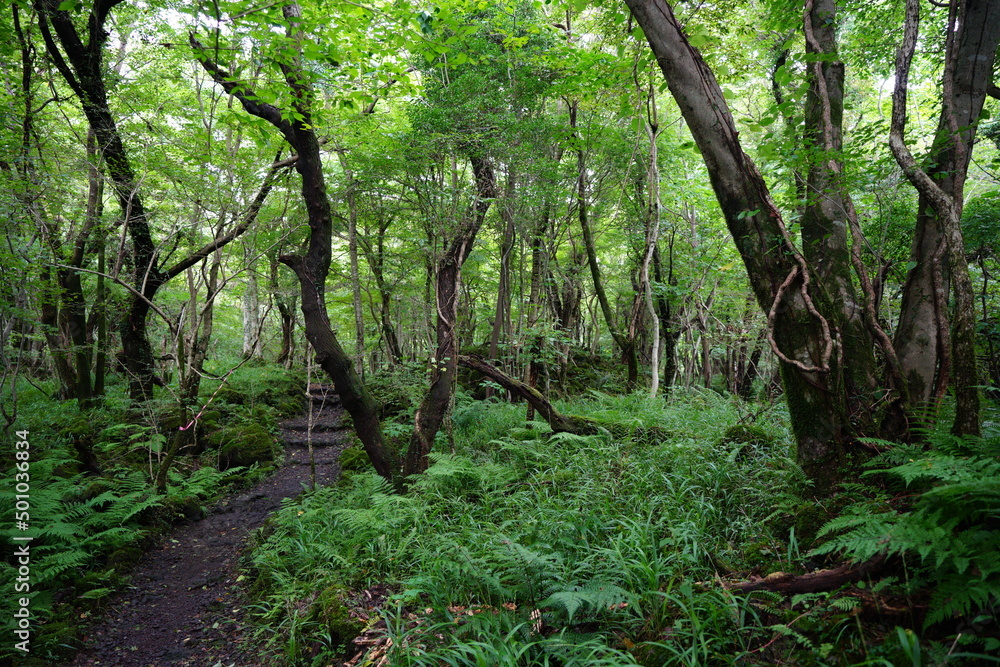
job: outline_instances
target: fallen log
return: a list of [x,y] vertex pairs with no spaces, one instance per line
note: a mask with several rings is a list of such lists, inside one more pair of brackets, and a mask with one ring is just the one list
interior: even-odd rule
[[762,590],[788,595],[832,590],[844,584],[863,579],[881,568],[885,560],[883,556],[878,556],[859,564],[845,564],[836,568],[821,570],[799,575],[780,572],[776,572],[763,577],[753,577],[747,581],[723,583],[727,590],[739,592],[748,592]]
[[564,432],[580,435],[592,435],[600,432],[599,426],[594,421],[581,417],[561,414],[552,405],[539,391],[525,383],[504,373],[504,372],[477,356],[461,355],[458,359],[459,364],[481,373],[507,390],[524,398],[534,409],[550,426],[555,433]]

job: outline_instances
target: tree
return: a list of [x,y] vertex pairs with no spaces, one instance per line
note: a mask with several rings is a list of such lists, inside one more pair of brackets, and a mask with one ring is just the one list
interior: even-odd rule
[[331,260],[332,226],[331,209],[326,190],[320,145],[313,122],[313,91],[310,77],[302,62],[302,50],[307,38],[303,28],[301,8],[296,2],[281,7],[281,17],[286,27],[286,43],[275,58],[287,89],[290,108],[286,109],[261,101],[257,93],[210,58],[211,50],[202,45],[192,33],[189,40],[197,59],[219,86],[239,100],[246,112],[270,123],[295,152],[294,167],[301,177],[301,195],[306,208],[309,227],[308,245],[304,254],[285,254],[279,260],[291,269],[299,280],[301,305],[306,334],[316,354],[316,360],[332,380],[343,405],[353,418],[355,429],[376,471],[387,480],[395,481],[398,469],[395,456],[383,442],[376,401],[355,371],[353,361],[345,352],[332,329],[326,305],[326,282]]
[[[987,91],[993,85],[994,61],[1000,36],[1000,3],[996,0],[956,0],[948,5],[941,112],[932,146],[921,167],[908,148],[904,138],[909,71],[919,29],[919,3],[908,0],[904,37],[897,56],[890,147],[903,172],[919,193],[918,213],[911,255],[912,266],[904,286],[900,323],[895,337],[904,376],[916,406],[935,409],[952,379],[956,398],[956,417],[952,428],[956,435],[979,434],[979,405],[975,345],[975,311],[960,221],[964,199],[964,188],[977,127]],[[949,319],[947,297],[950,282],[956,303]]]
[[[872,410],[876,401],[873,380],[865,375],[872,368],[873,350],[869,341],[874,338],[887,362],[894,405],[906,413],[908,395],[893,348],[875,316],[873,293],[859,255],[860,229],[841,176],[841,166],[837,158],[842,110],[843,67],[835,55],[833,3],[807,1],[803,21],[811,64],[811,90],[807,110],[807,140],[820,149],[809,170],[806,213],[802,221],[804,250],[798,251],[758,169],[744,151],[724,93],[697,48],[691,45],[669,5],[661,0],[625,0],[644,33],[705,160],[720,207],[746,267],[759,306],[768,313],[768,337],[780,362],[801,464],[823,494],[837,482],[856,436],[878,433],[875,426],[856,418]],[[856,313],[850,264],[862,283],[863,321]],[[992,63],[997,41],[979,40],[980,49],[973,53]],[[966,25],[966,4],[956,3],[956,25]],[[957,53],[950,48],[945,61],[947,71]],[[958,302],[958,319],[968,317],[964,304]],[[854,246],[848,251],[847,226],[854,234]],[[953,255],[951,268],[957,272],[965,268]],[[965,362],[974,361],[968,348],[960,351]],[[954,119],[947,126],[955,133]],[[975,115],[963,117],[971,124]],[[905,82],[905,69],[898,78]]]

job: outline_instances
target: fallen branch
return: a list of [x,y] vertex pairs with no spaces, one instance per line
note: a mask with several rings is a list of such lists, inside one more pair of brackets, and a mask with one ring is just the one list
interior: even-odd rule
[[787,595],[831,590],[845,584],[862,579],[880,569],[884,562],[884,556],[878,556],[861,564],[846,564],[836,568],[815,571],[807,574],[795,575],[782,572],[775,572],[763,578],[754,577],[748,581],[727,583],[723,584],[728,591],[747,592],[761,590],[769,591]]
[[459,364],[483,374],[509,391],[522,397],[547,421],[554,432],[565,432],[581,435],[591,435],[599,432],[599,428],[595,422],[581,417],[560,414],[541,393],[527,384],[509,376],[479,357],[473,356],[461,355],[458,359]]

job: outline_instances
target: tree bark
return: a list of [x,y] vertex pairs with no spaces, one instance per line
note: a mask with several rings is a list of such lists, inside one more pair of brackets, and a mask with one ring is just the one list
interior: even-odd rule
[[758,590],[763,590],[788,595],[832,590],[841,586],[873,575],[884,564],[884,557],[878,556],[861,564],[845,564],[835,568],[816,571],[800,575],[794,575],[781,572],[775,572],[763,578],[755,578],[749,581],[724,584],[726,589],[746,593]]
[[374,248],[369,240],[359,238],[379,294],[379,321],[382,333],[382,339],[386,349],[386,353],[393,365],[403,362],[403,354],[392,318],[392,288],[386,280],[384,270],[385,251],[384,246],[385,235],[391,221],[388,217],[379,221]]
[[660,324],[654,302],[652,286],[650,279],[650,266],[652,258],[659,241],[661,204],[660,199],[658,155],[657,139],[660,132],[655,94],[651,79],[647,96],[648,111],[645,126],[650,148],[648,171],[648,198],[645,246],[640,273],[639,288],[644,295],[645,303],[652,325],[650,398],[656,397],[659,388],[660,376],[659,372],[660,336]]
[[261,348],[260,335],[261,331],[260,310],[260,305],[257,281],[252,267],[247,266],[246,283],[242,300],[243,334],[242,356],[247,359],[259,358],[261,354]]
[[[861,299],[856,292],[852,278],[851,248],[848,237],[848,226],[859,237],[860,232],[850,195],[843,180],[841,157],[845,67],[837,55],[835,0],[807,0],[803,21],[809,69],[809,91],[806,99],[804,140],[811,153],[805,183],[806,197],[801,221],[803,253],[818,286],[819,309],[827,316],[838,338],[838,353],[830,378],[831,389],[840,397],[837,419],[843,424],[852,423],[857,434],[874,434],[877,428],[870,405],[876,386],[874,344],[869,328],[879,326],[877,321],[865,322]],[[854,266],[863,284],[868,284],[866,271],[858,254]],[[873,295],[865,295],[866,300],[873,301]]]
[[[545,336],[535,330],[541,318],[544,294],[545,260],[545,248],[544,241],[548,233],[551,205],[546,198],[541,216],[530,240],[531,258],[531,270],[528,306],[527,327],[532,336],[528,354],[527,385],[537,391],[539,378],[542,374],[544,361],[542,357],[545,344]],[[529,401],[525,419],[530,422],[534,419],[534,410]]]
[[348,208],[348,245],[352,294],[352,304],[355,322],[355,371],[364,379],[365,357],[365,336],[361,287],[359,275],[358,252],[356,182],[352,171],[346,157],[346,149],[341,148],[336,150],[341,166],[347,181],[347,187],[345,197]]
[[851,435],[849,422],[843,419],[846,398],[839,390],[832,367],[835,331],[816,305],[809,266],[793,244],[758,169],[742,149],[735,124],[719,84],[696,48],[689,43],[670,7],[664,0],[625,0],[644,33],[704,159],[725,220],[743,260],[757,302],[768,315],[769,342],[780,360],[789,410],[798,446],[798,458],[805,472],[814,481],[816,494],[827,494],[839,480]]

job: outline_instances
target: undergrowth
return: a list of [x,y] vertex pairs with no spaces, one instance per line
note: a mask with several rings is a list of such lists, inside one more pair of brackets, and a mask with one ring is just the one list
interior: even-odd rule
[[888,450],[870,462],[866,476],[878,475],[889,479],[887,491],[847,508],[841,516],[826,524],[820,533],[831,538],[814,553],[838,552],[860,562],[877,557],[890,557],[901,563],[906,573],[905,591],[912,596],[930,590],[922,630],[953,635],[951,657],[984,658],[954,649],[960,645],[1000,656],[1000,508],[1000,438],[961,438],[937,432],[924,445],[901,445],[872,441]]
[[[742,561],[747,544],[772,541],[763,520],[773,511],[773,498],[796,474],[787,461],[788,442],[779,426],[768,452],[751,458],[718,443],[724,429],[738,420],[735,403],[712,393],[695,394],[669,406],[636,396],[612,397],[595,393],[571,405],[572,411],[609,424],[631,424],[640,436],[551,434],[541,422],[524,429],[522,406],[488,402],[462,402],[455,410],[455,453],[435,453],[428,473],[413,479],[408,495],[398,495],[375,473],[346,474],[339,485],[317,491],[284,507],[251,558],[263,632],[289,664],[328,664],[352,637],[334,636],[315,601],[315,591],[331,587],[360,590],[387,584],[394,592],[385,612],[393,642],[391,665],[540,665],[725,664],[753,650],[753,608],[710,583],[725,564]],[[650,433],[670,436],[650,442]]]
[[[29,598],[31,614],[31,660],[36,664],[62,664],[78,646],[78,623],[89,618],[113,592],[126,585],[128,573],[146,550],[176,521],[201,517],[207,505],[225,491],[260,478],[265,471],[258,465],[218,470],[221,449],[212,449],[213,435],[254,429],[273,442],[274,421],[281,412],[301,409],[302,386],[294,376],[278,368],[241,368],[217,394],[218,383],[205,382],[200,399],[201,416],[195,429],[197,437],[168,470],[166,490],[158,493],[151,482],[178,425],[175,415],[176,405],[167,394],[142,406],[126,399],[124,383],[112,382],[98,406],[82,411],[74,401],[56,400],[48,383],[24,384],[19,391],[18,419],[0,447],[5,461],[5,479],[15,480],[15,432],[26,433],[30,444],[28,466],[30,490],[27,512],[29,531],[20,531],[14,520],[18,492],[13,483],[0,486],[0,516],[5,517],[0,536],[7,545],[22,545],[12,538],[30,536],[30,588],[17,587],[19,560],[9,554],[0,563],[0,588],[8,593],[0,603],[4,636],[12,638],[17,619],[13,615],[21,597]],[[0,646],[0,659],[26,659],[9,641]]]

